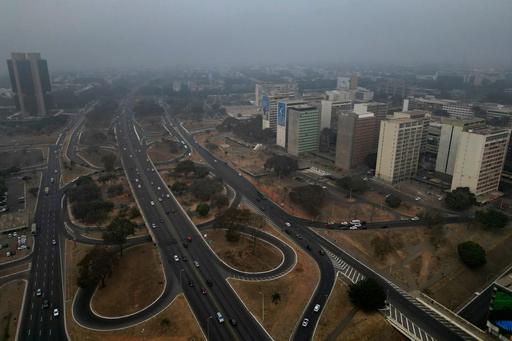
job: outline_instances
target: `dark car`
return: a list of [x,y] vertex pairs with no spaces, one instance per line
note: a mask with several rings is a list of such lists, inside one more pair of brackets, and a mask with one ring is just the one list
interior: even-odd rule
[[289,229],[285,229],[285,233],[290,234],[291,234],[291,231]]
[[49,303],[47,299],[46,298],[43,302],[42,307],[45,309],[49,307]]
[[186,256],[183,255],[181,259],[183,262],[187,262],[187,260]]
[[188,286],[190,287],[194,287],[194,283],[190,280],[188,280]]
[[207,294],[207,290],[204,288],[199,289],[201,290],[201,294],[206,295]]
[[184,248],[188,248],[188,243],[184,242],[182,243],[184,244],[182,244]]
[[206,283],[208,287],[213,287],[213,282],[209,280],[206,280]]
[[234,319],[229,319],[229,322],[232,326],[236,327],[237,325],[237,321]]
[[325,256],[325,253],[321,248],[319,251],[319,254],[323,256],[324,254]]

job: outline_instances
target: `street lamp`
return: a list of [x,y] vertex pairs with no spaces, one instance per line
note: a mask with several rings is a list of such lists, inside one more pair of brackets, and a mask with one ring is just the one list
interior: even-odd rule
[[212,319],[212,316],[209,316],[207,319],[207,339],[210,340],[210,326],[209,328],[210,323],[210,319]]
[[262,297],[262,321],[264,325],[264,293],[260,291],[259,293]]

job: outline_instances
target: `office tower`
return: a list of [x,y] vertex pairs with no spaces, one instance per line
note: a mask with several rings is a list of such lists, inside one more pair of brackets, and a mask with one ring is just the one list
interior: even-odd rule
[[409,118],[419,120],[423,123],[422,140],[421,149],[421,153],[425,152],[427,144],[427,139],[430,120],[430,112],[423,110],[414,110],[406,112],[395,112],[392,117],[399,118]]
[[320,114],[318,108],[304,104],[291,107],[288,110],[288,122],[287,145],[287,152],[293,155],[298,156],[304,153],[309,152],[317,151],[319,146],[320,126]]
[[485,120],[483,119],[464,120],[442,119],[441,124],[441,132],[439,140],[439,146],[437,154],[436,165],[435,170],[438,172],[453,175],[453,173],[460,137],[462,132],[471,129],[485,127]]
[[288,109],[294,106],[307,104],[308,102],[301,100],[283,100],[278,102],[277,113],[277,119],[276,144],[286,149],[287,145],[287,140],[288,118]]
[[336,130],[337,128],[338,114],[341,112],[353,111],[353,106],[351,101],[340,101],[326,100],[322,100],[320,105],[321,107],[321,129],[328,128]]
[[335,164],[339,168],[347,170],[363,165],[367,156],[376,151],[377,136],[376,135],[378,121],[373,113],[365,112],[350,112],[339,114]]
[[388,111],[388,105],[387,103],[377,102],[368,102],[366,103],[355,103],[354,106],[354,112],[359,113],[363,113],[370,112],[374,114],[375,116],[379,121],[385,119]]
[[362,102],[367,102],[372,101],[374,96],[374,92],[368,89],[367,89],[360,87],[351,91],[353,91],[353,98],[355,101]]
[[473,118],[474,116],[473,110],[473,106],[472,105],[463,103],[455,102],[450,101],[444,104],[443,103],[442,110],[446,112],[447,112],[450,118],[459,119],[463,119],[467,120]]
[[417,171],[423,135],[424,123],[422,119],[417,119],[405,117],[393,117],[381,121],[378,148],[376,168],[376,177],[386,182],[393,184],[409,179],[415,175]]
[[500,128],[489,127],[485,128],[479,128],[461,132],[457,152],[453,173],[451,188],[453,190],[459,187],[468,187],[472,193],[478,196],[498,191],[498,188],[510,138],[510,129]]
[[358,88],[358,77],[357,73],[352,74],[352,75],[350,79],[350,90],[357,90]]
[[255,86],[255,104],[258,108],[262,106],[262,97],[282,93],[292,93],[296,96],[298,88],[296,83],[282,83],[278,84],[272,83],[257,83]]
[[428,156],[430,160],[436,160],[438,155],[440,140],[442,124],[438,122],[430,122],[427,132],[427,139],[425,151],[426,155]]
[[327,98],[327,100],[336,101],[342,101],[346,102],[354,100],[353,99],[353,92],[349,90],[332,90],[324,92]]
[[7,60],[7,63],[12,89],[15,95],[15,103],[17,110],[35,115],[46,115],[51,106],[51,100],[50,96],[51,88],[50,79],[46,60],[40,58],[40,53],[11,53],[11,59]]
[[348,77],[337,77],[337,89],[339,89],[348,90],[350,87],[350,78]]
[[283,93],[271,95],[263,95],[262,98],[261,105],[263,113],[262,124],[263,129],[269,128],[276,133],[277,129],[277,110],[278,102],[284,100],[289,100],[295,97],[295,92],[289,92],[287,93]]

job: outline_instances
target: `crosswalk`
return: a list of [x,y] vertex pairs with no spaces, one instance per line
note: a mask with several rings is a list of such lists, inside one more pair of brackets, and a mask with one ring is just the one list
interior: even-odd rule
[[365,276],[360,273],[355,269],[336,255],[329,251],[325,250],[331,261],[336,271],[340,272],[343,275],[353,283],[356,283],[360,281],[365,279]]
[[391,323],[411,340],[424,341],[434,341],[435,339],[403,314],[395,307],[391,304],[389,304],[387,309],[381,311]]

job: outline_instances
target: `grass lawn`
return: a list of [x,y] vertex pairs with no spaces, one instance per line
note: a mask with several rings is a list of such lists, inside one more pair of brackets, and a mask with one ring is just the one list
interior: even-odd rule
[[17,324],[20,310],[26,285],[24,281],[20,280],[9,282],[0,287],[0,339],[6,341],[11,340],[15,340]]
[[241,271],[252,272],[260,272],[272,270],[280,264],[283,258],[281,252],[276,248],[269,244],[258,239],[256,241],[256,246],[253,253],[253,242],[252,237],[248,236],[242,235],[239,241],[235,243],[228,242],[225,238],[225,230],[217,229],[205,231],[208,242],[217,255],[229,265]]
[[[319,270],[314,260],[285,236],[273,228],[267,227],[265,230],[287,241],[289,245],[293,247],[297,253],[298,257],[297,263],[294,269],[286,275],[275,280],[260,282],[251,282],[229,279],[229,283],[231,284],[248,308],[261,322],[262,318],[262,298],[259,292],[263,292],[265,303],[265,320],[264,325],[266,329],[275,340],[288,340],[293,331],[298,320],[301,316],[302,312],[314,290],[319,280]],[[281,298],[279,302],[273,303],[271,299],[272,294],[278,292]]]
[[149,146],[148,151],[149,156],[153,162],[160,162],[165,161],[172,160],[179,156],[182,152],[181,147],[181,143],[177,143],[176,141],[167,140],[163,140],[154,143]]
[[111,277],[106,280],[106,286],[97,290],[94,295],[92,301],[92,308],[99,314],[111,317],[129,314],[136,312],[150,305],[162,292],[164,288],[164,275],[161,266],[160,258],[157,250],[152,243],[148,243],[126,249],[123,255],[114,266]]

